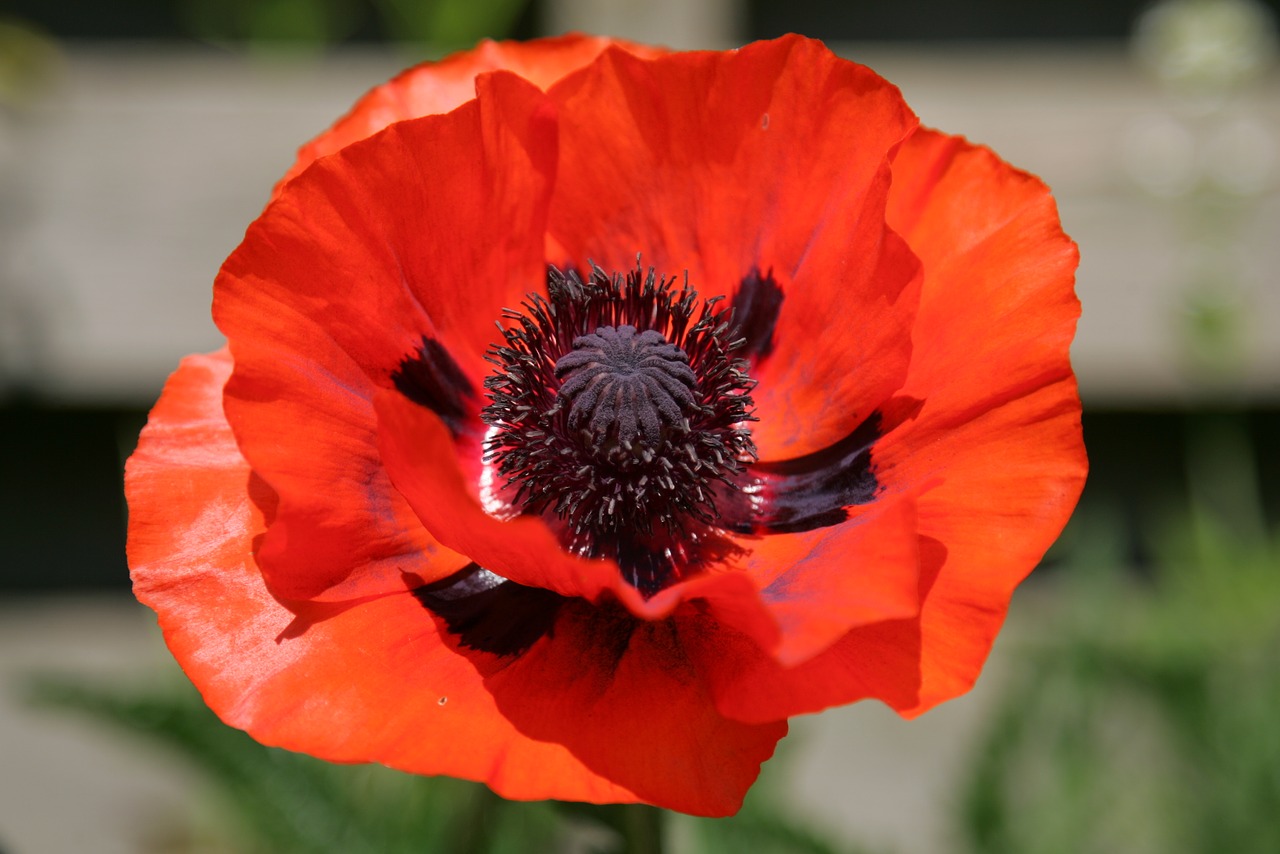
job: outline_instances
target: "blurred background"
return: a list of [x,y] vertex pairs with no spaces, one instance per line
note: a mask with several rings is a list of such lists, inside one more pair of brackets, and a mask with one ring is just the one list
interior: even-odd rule
[[[973,692],[911,723],[868,703],[799,721],[749,803],[750,833],[776,835],[777,849],[897,852],[1280,851],[1280,664],[1280,95],[1275,0],[1114,0],[823,2],[816,0],[167,0],[10,0],[0,6],[0,852],[322,850],[333,841],[300,817],[336,807],[328,770],[257,749],[215,730],[168,659],[151,614],[128,595],[121,469],[165,377],[183,354],[220,346],[208,313],[212,278],[302,144],[401,67],[492,36],[526,37],[577,29],[684,47],[727,47],[792,31],[816,37],[895,82],[925,123],[981,142],[1050,183],[1083,257],[1077,287],[1084,306],[1073,355],[1082,390],[1091,478],[1070,528],[1020,594],[986,673]],[[688,821],[674,829],[685,850],[732,850],[733,825]],[[361,780],[388,805],[424,795],[393,779]],[[438,804],[474,797],[446,784]],[[392,850],[374,831],[366,850]],[[293,821],[300,836],[270,838]]]

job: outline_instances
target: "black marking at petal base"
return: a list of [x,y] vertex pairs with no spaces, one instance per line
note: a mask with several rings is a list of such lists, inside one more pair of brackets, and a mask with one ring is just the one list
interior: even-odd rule
[[449,632],[457,636],[461,646],[499,656],[518,656],[551,631],[565,598],[549,590],[524,586],[504,579],[473,563],[440,581],[415,587],[411,592],[422,605],[443,620]]
[[431,410],[441,417],[455,436],[463,431],[468,413],[474,409],[469,401],[476,394],[473,385],[449,353],[437,340],[424,335],[416,353],[403,359],[391,378],[396,388],[409,399]]
[[874,498],[879,486],[871,461],[871,446],[881,435],[882,415],[875,411],[844,438],[821,450],[794,459],[756,463],[749,474],[761,488],[760,493],[763,503],[752,515],[735,514],[735,518],[726,520],[739,532],[797,533],[838,524],[848,518],[848,506],[870,503]]
[[608,682],[612,681],[637,632],[646,621],[639,620],[618,602],[606,600],[598,603],[592,603],[579,599],[572,603],[578,614],[578,619],[584,621],[590,628],[590,635],[586,638],[588,647],[580,651],[583,671],[593,671]]
[[738,352],[739,356],[750,358],[765,358],[773,351],[772,337],[785,295],[770,272],[762,274],[757,267],[743,278],[732,302],[734,330],[733,339],[742,338],[745,342]]

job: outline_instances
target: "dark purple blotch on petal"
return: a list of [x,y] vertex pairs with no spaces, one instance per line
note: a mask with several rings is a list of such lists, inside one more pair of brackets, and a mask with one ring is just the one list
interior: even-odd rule
[[475,408],[472,400],[475,394],[474,386],[442,344],[434,339],[424,335],[416,353],[405,357],[391,377],[393,384],[408,399],[431,410],[440,416],[456,437],[464,431],[468,418]]
[[740,357],[759,360],[767,357],[773,350],[773,334],[784,299],[783,291],[774,279],[771,271],[762,275],[758,268],[748,273],[742,280],[732,302],[733,332],[730,337],[735,340],[740,338],[745,341],[736,354]]
[[457,637],[460,646],[502,657],[520,655],[552,630],[561,606],[566,600],[558,594],[541,588],[527,587],[505,579],[471,562],[453,575],[425,585],[416,576],[405,575],[413,596],[429,611],[442,619],[448,631]]
[[750,467],[743,484],[746,493],[756,496],[758,502],[737,501],[726,507],[724,526],[740,533],[797,533],[838,524],[848,518],[847,507],[871,503],[880,487],[871,460],[872,445],[881,435],[882,414],[874,412],[844,438],[821,450],[788,460],[759,462]]

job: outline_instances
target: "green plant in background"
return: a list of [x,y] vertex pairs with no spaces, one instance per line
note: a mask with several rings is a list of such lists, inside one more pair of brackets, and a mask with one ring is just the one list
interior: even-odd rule
[[418,0],[375,0],[386,30],[391,37],[401,41],[444,48],[458,48],[469,47],[483,37],[510,33],[529,0],[433,0],[429,3]]
[[1280,646],[1280,530],[1268,531],[1258,496],[1251,450],[1239,421],[1193,415],[1188,465],[1190,493],[1187,507],[1160,509],[1152,544],[1157,563],[1150,579],[1139,579],[1123,565],[1113,520],[1104,516],[1079,518],[1074,526],[1074,552],[1063,571],[1063,600],[1055,603],[1060,622],[1021,655],[1019,670],[993,716],[961,798],[961,821],[970,850],[987,854],[1079,854],[1083,852],[1280,852],[1280,827],[1273,815],[1280,798],[1280,673],[1274,658]]
[[46,708],[76,711],[167,748],[185,758],[210,783],[214,796],[212,818],[202,826],[185,829],[176,850],[224,851],[245,854],[288,852],[292,854],[385,854],[435,852],[450,854],[523,854],[527,852],[573,852],[577,854],[635,854],[652,851],[728,854],[749,850],[756,854],[857,854],[862,851],[833,843],[806,823],[784,815],[778,807],[776,783],[765,780],[749,794],[741,812],[732,818],[711,820],[675,815],[669,839],[658,839],[657,810],[653,807],[504,801],[484,786],[450,778],[414,776],[375,765],[338,765],[259,744],[241,732],[221,724],[189,684],[143,690],[95,685],[76,678],[43,676],[30,681],[30,701]]
[[209,779],[217,795],[216,827],[209,829],[215,849],[242,852],[405,852],[413,851],[512,852],[550,849],[558,829],[554,810],[547,804],[530,804],[516,810],[498,810],[499,800],[483,787],[445,778],[412,777],[378,766],[340,766],[258,744],[244,734],[221,724],[190,687],[137,692],[95,686],[76,680],[45,677],[32,682],[31,699],[40,705],[80,711],[178,751]]
[[273,50],[285,47],[295,50],[318,50],[352,36],[372,16],[387,39],[433,53],[469,46],[484,37],[500,37],[510,32],[529,0],[345,0],[184,0],[184,17],[191,32],[199,38],[216,43],[244,43],[252,49]]
[[0,109],[20,107],[24,105],[40,92],[56,71],[60,58],[56,44],[45,34],[22,21],[10,18],[0,17]]
[[1174,317],[1188,377],[1205,387],[1234,387],[1246,379],[1243,369],[1255,360],[1258,338],[1268,332],[1255,326],[1251,310],[1266,282],[1250,272],[1245,259],[1250,224],[1274,187],[1276,139],[1264,105],[1252,96],[1264,83],[1280,52],[1275,15],[1259,0],[1158,0],[1137,18],[1132,46],[1137,60],[1164,90],[1157,104],[1165,113],[1133,137],[1130,171],[1137,184],[1160,201],[1159,216],[1175,215],[1181,234],[1177,251],[1181,294]]
[[216,43],[244,43],[255,48],[269,48],[318,49],[350,36],[360,24],[360,4],[351,0],[225,0],[185,0],[183,8],[186,25],[196,37]]

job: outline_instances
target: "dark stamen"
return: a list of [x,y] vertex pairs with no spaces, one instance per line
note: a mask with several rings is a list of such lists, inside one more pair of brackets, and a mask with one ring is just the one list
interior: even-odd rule
[[561,529],[567,546],[585,555],[615,557],[633,585],[650,594],[681,575],[686,560],[718,527],[717,495],[733,488],[745,466],[756,458],[746,422],[752,420],[749,379],[726,313],[685,286],[675,291],[670,281],[638,267],[624,278],[594,268],[585,284],[575,272],[548,271],[548,298],[531,295],[520,312],[506,311],[505,343],[486,355],[498,369],[485,382],[491,401],[481,416],[491,428],[484,457],[506,481],[506,499],[515,511],[542,514]]

